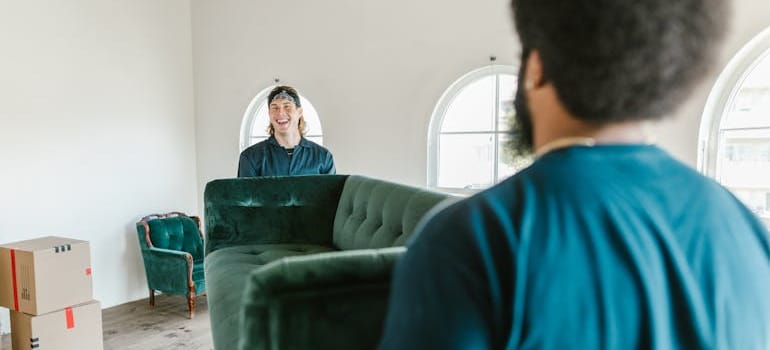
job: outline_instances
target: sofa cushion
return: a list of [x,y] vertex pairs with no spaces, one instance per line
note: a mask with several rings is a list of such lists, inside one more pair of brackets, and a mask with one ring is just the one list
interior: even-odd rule
[[295,244],[268,244],[264,245],[249,245],[224,248],[214,251],[206,256],[205,265],[205,272],[208,287],[207,296],[212,332],[216,349],[235,349],[237,345],[239,332],[239,318],[242,294],[246,284],[246,280],[252,270],[282,257],[332,251],[332,247],[317,245]]
[[358,176],[349,176],[345,183],[335,215],[333,230],[333,241],[335,246],[342,250],[380,248],[395,246],[403,246],[419,221],[426,213],[438,203],[447,198],[447,195],[404,185]]

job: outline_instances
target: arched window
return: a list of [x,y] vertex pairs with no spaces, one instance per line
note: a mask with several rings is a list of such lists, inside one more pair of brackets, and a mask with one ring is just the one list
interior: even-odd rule
[[517,84],[516,67],[504,65],[493,65],[469,72],[451,85],[443,94],[433,112],[429,128],[428,167],[428,186],[435,189],[461,193],[471,193],[490,186],[506,178],[527,165],[528,161],[513,156],[506,146],[508,139],[508,132],[514,120],[513,101]]
[[[241,128],[240,149],[242,151],[248,147],[269,137],[267,130],[269,123],[269,118],[267,102],[267,98],[270,92],[275,87],[270,87],[263,90],[256,95],[249,105],[244,115]],[[323,132],[318,114],[312,103],[300,94],[300,102],[303,109],[303,113],[306,124],[306,138],[321,145],[323,144]]]
[[770,224],[770,28],[767,28],[743,47],[729,63],[720,75],[708,98],[702,119],[699,138],[699,148],[698,166],[700,171],[714,178],[730,190],[764,220],[766,224]]

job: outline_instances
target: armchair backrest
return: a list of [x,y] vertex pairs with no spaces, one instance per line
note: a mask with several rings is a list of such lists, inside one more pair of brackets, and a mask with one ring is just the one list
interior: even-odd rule
[[136,224],[141,248],[146,249],[153,247],[178,251],[183,251],[191,254],[195,262],[200,262],[203,258],[203,250],[204,246],[203,241],[202,234],[200,230],[200,219],[196,216],[188,216],[183,213],[177,212],[173,212],[165,214],[155,214],[146,216]]

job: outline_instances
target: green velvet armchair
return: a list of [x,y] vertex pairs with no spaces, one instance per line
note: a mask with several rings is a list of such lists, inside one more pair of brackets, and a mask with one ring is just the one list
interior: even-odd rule
[[172,212],[164,214],[154,214],[143,217],[136,225],[139,243],[142,253],[149,291],[149,301],[151,306],[155,305],[155,292],[187,296],[189,318],[193,318],[195,310],[195,298],[205,292],[204,270],[203,266],[204,250],[203,238],[200,228],[200,219],[196,216],[189,216],[180,212]]

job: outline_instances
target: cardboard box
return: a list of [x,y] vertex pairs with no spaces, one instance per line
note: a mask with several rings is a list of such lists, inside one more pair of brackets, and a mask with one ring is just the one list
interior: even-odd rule
[[40,315],[93,300],[89,242],[86,241],[50,236],[36,239],[0,245],[0,305],[14,311],[22,312],[32,315]]
[[103,350],[101,307],[98,301],[93,300],[87,303],[41,315],[33,316],[21,312],[11,311],[11,328],[12,350],[18,350],[40,349],[47,350]]

